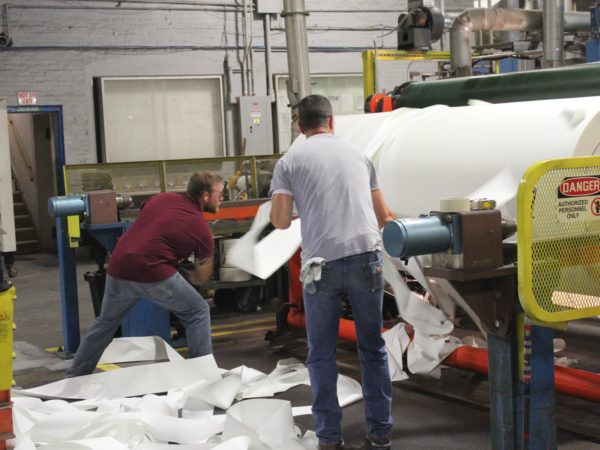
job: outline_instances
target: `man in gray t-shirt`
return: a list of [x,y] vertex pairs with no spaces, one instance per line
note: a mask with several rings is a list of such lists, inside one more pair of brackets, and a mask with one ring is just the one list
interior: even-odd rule
[[271,186],[272,204],[271,221],[276,228],[285,229],[291,224],[294,201],[301,220],[303,301],[305,309],[309,350],[307,362],[314,399],[312,408],[320,450],[342,448],[341,411],[336,394],[337,368],[335,358],[342,296],[347,296],[351,304],[356,330],[361,366],[367,425],[366,440],[373,449],[391,449],[391,385],[384,341],[381,336],[382,320],[383,286],[380,227],[395,217],[386,205],[372,162],[356,147],[334,136],[331,105],[325,97],[313,95],[303,98],[298,107],[300,129],[307,139],[289,151],[276,164]]

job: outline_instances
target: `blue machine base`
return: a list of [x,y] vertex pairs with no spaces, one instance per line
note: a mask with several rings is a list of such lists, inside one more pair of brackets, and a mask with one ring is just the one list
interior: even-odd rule
[[159,336],[172,346],[177,347],[185,346],[186,343],[184,338],[172,339],[171,335],[169,311],[146,299],[141,299],[136,304],[129,312],[122,322],[121,327],[121,333],[123,337],[145,336]]

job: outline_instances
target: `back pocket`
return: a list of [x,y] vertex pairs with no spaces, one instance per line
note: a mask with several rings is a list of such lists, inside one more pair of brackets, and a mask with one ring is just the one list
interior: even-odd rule
[[377,261],[368,263],[363,265],[363,271],[366,283],[367,289],[371,292],[375,292],[383,289],[384,283],[383,273],[383,269],[381,259]]

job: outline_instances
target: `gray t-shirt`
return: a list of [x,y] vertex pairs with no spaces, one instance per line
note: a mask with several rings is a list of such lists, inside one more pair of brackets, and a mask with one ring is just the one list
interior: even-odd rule
[[331,134],[324,133],[310,137],[287,152],[276,164],[271,185],[270,194],[287,194],[293,197],[301,219],[302,247],[302,263],[313,257],[321,257],[328,261],[375,250],[381,250],[381,238],[373,206],[371,192],[380,188],[373,164],[357,147]]

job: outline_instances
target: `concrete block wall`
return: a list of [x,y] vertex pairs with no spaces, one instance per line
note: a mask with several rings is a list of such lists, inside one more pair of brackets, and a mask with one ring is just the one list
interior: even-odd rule
[[[93,78],[106,76],[131,76],[224,75],[224,57],[228,54],[234,70],[231,88],[233,98],[242,94],[240,70],[242,38],[242,11],[231,7],[244,4],[241,0],[224,0],[216,7],[192,1],[150,1],[146,3],[87,1],[14,0],[6,3],[5,30],[13,40],[13,47],[0,50],[0,97],[7,97],[9,105],[17,105],[17,91],[36,91],[39,105],[62,105],[63,111],[66,163],[97,163],[97,152],[93,95]],[[316,73],[362,73],[361,49],[373,48],[373,38],[396,26],[398,14],[406,9],[406,0],[328,0],[305,0],[310,14],[307,20],[309,46],[313,47],[310,57],[311,72]],[[262,17],[257,14],[251,24],[254,67],[255,93],[262,96],[266,93],[264,38]],[[280,16],[273,16],[270,33],[272,48],[272,73],[287,74],[284,21]],[[228,104],[226,114],[227,144],[228,154],[238,154],[239,144],[235,105]],[[377,39],[377,43],[388,48],[395,48],[396,33]]]

